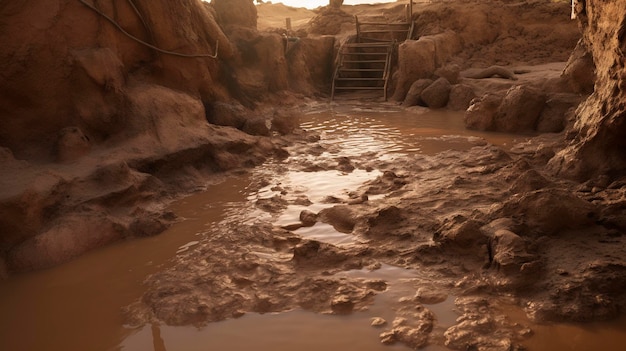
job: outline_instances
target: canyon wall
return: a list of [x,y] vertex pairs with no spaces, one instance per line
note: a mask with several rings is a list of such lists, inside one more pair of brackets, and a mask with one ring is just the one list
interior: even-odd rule
[[570,145],[559,153],[550,161],[550,165],[555,172],[564,176],[583,180],[600,176],[609,180],[622,176],[626,168],[626,96],[626,2],[619,0],[578,0],[575,11],[582,29],[583,39],[593,58],[596,69],[596,77],[594,93],[577,109],[577,119],[574,129],[569,133]]

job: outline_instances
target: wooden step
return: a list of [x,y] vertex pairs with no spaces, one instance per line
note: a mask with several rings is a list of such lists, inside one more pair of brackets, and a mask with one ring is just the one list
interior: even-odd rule
[[384,68],[375,69],[369,68],[339,68],[340,72],[384,72]]
[[381,86],[364,86],[358,87],[360,86],[352,87],[348,87],[336,86],[335,89],[338,90],[382,90],[385,88]]

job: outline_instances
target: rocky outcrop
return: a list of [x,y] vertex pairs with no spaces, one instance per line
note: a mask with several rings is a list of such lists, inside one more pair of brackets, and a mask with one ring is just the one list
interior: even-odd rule
[[[220,74],[219,60],[208,57],[185,57],[180,55],[214,55],[219,41],[219,58],[224,59],[231,57],[233,50],[211,12],[198,0],[155,1],[135,0],[137,12],[127,2],[99,3],[89,6],[89,2],[61,0],[47,0],[38,2],[30,1],[3,4],[0,9],[3,25],[0,42],[3,48],[0,59],[4,79],[0,84],[0,113],[3,119],[3,127],[0,133],[0,144],[12,149],[17,158],[51,158],[49,151],[61,129],[72,126],[78,127],[97,144],[123,131],[128,120],[125,114],[127,84],[143,79],[149,71],[150,82],[173,88],[208,100],[225,96],[223,87],[216,83]],[[138,40],[175,53],[179,55],[157,52]],[[122,33],[114,24],[120,26],[136,39]],[[108,16],[115,24],[108,21],[104,16]]]
[[569,147],[558,153],[550,162],[551,167],[554,172],[561,175],[581,179],[585,179],[604,174],[613,177],[626,171],[626,157],[624,153],[626,136],[626,17],[626,2],[613,0],[603,2],[587,0],[579,0],[576,9],[576,13],[582,28],[583,40],[589,51],[595,65],[596,78],[594,92],[576,111],[576,121],[572,135],[575,135]]

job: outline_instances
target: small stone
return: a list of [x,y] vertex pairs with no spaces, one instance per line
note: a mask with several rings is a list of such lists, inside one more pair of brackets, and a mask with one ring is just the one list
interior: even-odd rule
[[300,214],[299,217],[300,221],[301,221],[303,226],[308,226],[306,227],[313,226],[317,221],[318,215],[315,213],[311,211],[307,210],[303,210]]
[[380,317],[375,317],[371,319],[371,326],[374,327],[381,327],[387,324],[387,321],[384,319]]

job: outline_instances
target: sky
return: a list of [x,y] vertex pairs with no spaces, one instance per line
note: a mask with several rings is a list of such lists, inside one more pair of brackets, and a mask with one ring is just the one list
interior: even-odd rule
[[[305,7],[311,9],[316,8],[320,6],[325,6],[329,4],[329,0],[265,0],[274,3],[282,3],[289,6],[296,7]],[[351,5],[369,3],[383,3],[394,2],[397,0],[344,0],[344,5]]]

